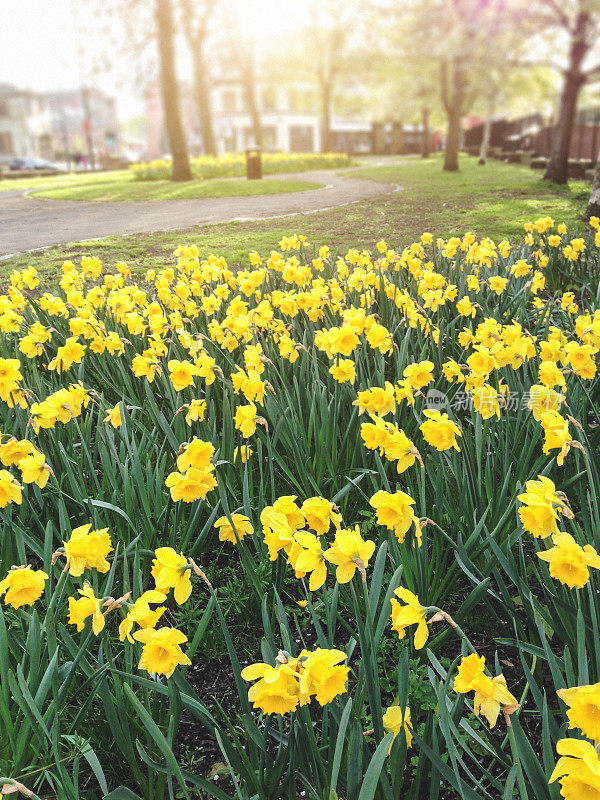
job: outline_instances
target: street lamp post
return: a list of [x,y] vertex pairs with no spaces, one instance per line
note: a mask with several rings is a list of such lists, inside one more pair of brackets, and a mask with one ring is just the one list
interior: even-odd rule
[[71,4],[75,33],[76,41],[77,62],[83,115],[82,129],[86,139],[89,161],[91,169],[95,170],[95,158],[93,140],[93,131],[89,89],[86,83],[85,77],[84,60],[84,52],[78,6],[78,0],[72,0]]
[[65,110],[64,107],[61,110],[61,124],[63,140],[63,147],[67,168],[70,172],[71,168],[71,156],[69,140]]
[[84,117],[83,122],[83,131],[86,137],[87,147],[91,169],[95,170],[95,160],[92,123],[89,95],[89,88],[84,83],[81,87],[81,91],[82,105]]

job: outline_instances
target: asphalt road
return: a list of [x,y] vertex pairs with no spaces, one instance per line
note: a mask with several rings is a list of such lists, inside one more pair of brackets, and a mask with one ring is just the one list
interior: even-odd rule
[[321,189],[275,195],[136,202],[96,202],[37,199],[31,194],[15,191],[0,192],[0,257],[60,244],[118,235],[188,228],[199,225],[236,221],[264,219],[297,214],[310,213],[344,205],[398,190],[396,185],[340,175],[334,171],[324,170],[277,177],[303,180],[325,184]]

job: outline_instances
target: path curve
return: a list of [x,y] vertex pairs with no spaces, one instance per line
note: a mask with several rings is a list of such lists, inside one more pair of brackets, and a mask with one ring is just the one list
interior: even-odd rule
[[94,202],[39,199],[20,191],[0,192],[0,256],[4,257],[53,245],[117,235],[188,228],[199,225],[236,221],[247,221],[310,213],[344,205],[395,191],[399,188],[396,184],[381,183],[368,179],[344,176],[333,170],[321,170],[277,177],[290,180],[303,180],[326,184],[323,188],[286,194],[274,195],[135,202]]

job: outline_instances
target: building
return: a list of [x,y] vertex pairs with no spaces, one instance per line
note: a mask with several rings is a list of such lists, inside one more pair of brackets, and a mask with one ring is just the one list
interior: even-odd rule
[[50,112],[52,142],[55,159],[63,161],[77,160],[81,157],[89,158],[89,139],[91,138],[95,159],[100,161],[107,157],[116,155],[119,149],[118,136],[118,123],[116,101],[98,89],[93,87],[85,89],[75,89],[50,92],[45,95]]
[[[319,152],[321,148],[321,121],[315,110],[319,102],[312,85],[294,84],[275,87],[271,85],[258,86],[258,97],[261,119],[264,150],[270,152]],[[254,144],[251,121],[246,109],[242,86],[235,80],[220,79],[214,81],[211,90],[211,107],[218,154],[243,151]],[[331,124],[333,150],[353,153],[369,153],[372,148],[371,122],[365,120],[333,116]],[[168,146],[159,84],[150,84],[145,93],[147,129],[147,149],[144,158],[151,160],[168,155]],[[202,154],[202,139],[194,95],[190,85],[181,84],[181,109],[183,126],[187,133],[189,150],[192,155]]]
[[97,89],[91,88],[84,92],[78,89],[39,93],[5,84],[0,84],[0,163],[6,163],[16,157],[37,158],[60,161],[76,162],[89,157],[88,131],[91,137],[95,158],[99,160],[118,154],[118,143],[116,101]]
[[29,158],[37,157],[44,158],[52,158],[51,118],[47,100],[43,95],[27,90],[17,88],[9,84],[0,84],[0,164],[7,163],[14,157]]
[[[169,152],[169,148],[159,83],[153,82],[147,86],[144,94],[146,127],[146,144],[143,156],[144,160],[152,160],[157,159]],[[198,154],[202,152],[201,140],[196,102],[191,88],[183,83],[180,87],[180,108],[183,126],[188,138],[188,146],[192,154]]]
[[[266,151],[301,152],[317,152],[321,150],[321,121],[314,109],[319,104],[312,85],[292,84],[288,85],[259,87],[258,95],[262,126],[263,146]],[[213,123],[219,152],[240,151],[254,144],[250,118],[246,111],[242,87],[233,81],[220,83],[213,88],[212,95]],[[348,152],[370,152],[370,122],[347,118],[338,118],[334,116],[331,121],[332,145],[333,150]]]

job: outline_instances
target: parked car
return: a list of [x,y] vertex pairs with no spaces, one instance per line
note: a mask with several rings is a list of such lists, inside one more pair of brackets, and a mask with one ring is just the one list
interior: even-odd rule
[[39,170],[57,172],[64,171],[57,165],[44,159],[36,158],[13,158],[9,164],[9,170]]

